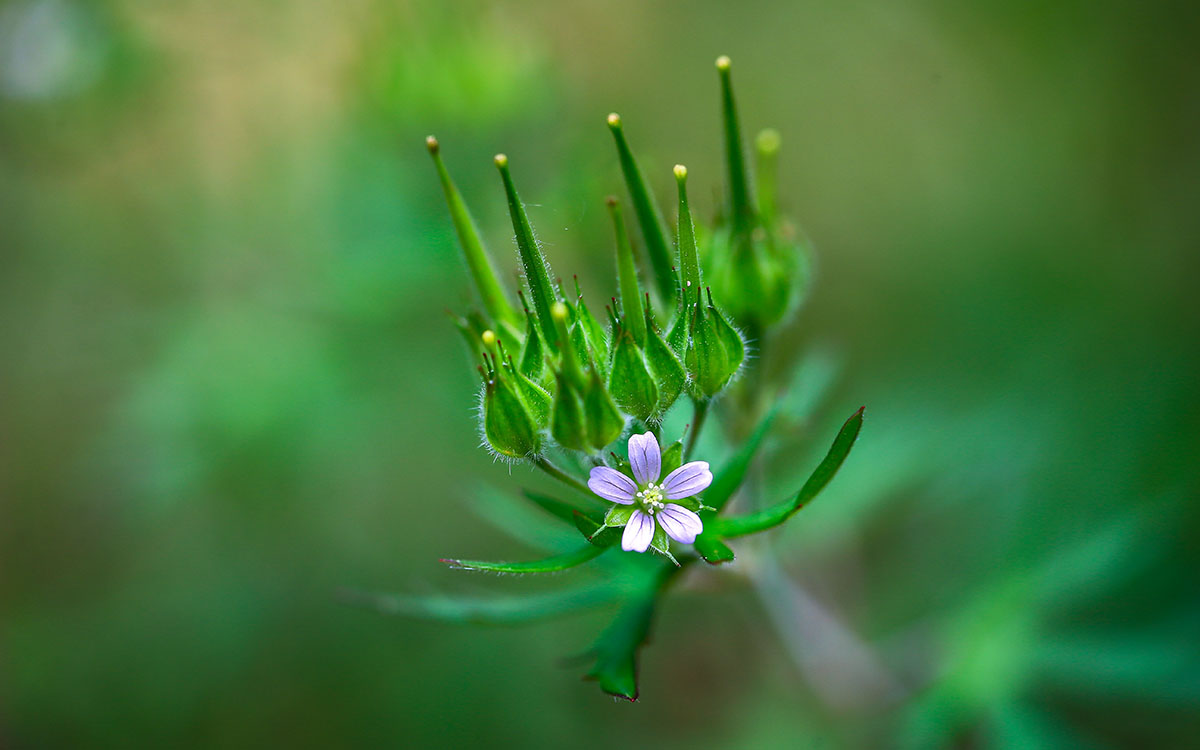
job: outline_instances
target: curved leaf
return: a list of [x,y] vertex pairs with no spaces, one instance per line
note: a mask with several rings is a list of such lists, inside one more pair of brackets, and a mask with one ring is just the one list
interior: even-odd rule
[[579,565],[592,559],[602,553],[604,549],[594,545],[589,545],[575,551],[539,560],[513,563],[447,559],[440,560],[453,569],[497,572],[501,573],[520,574],[542,573],[562,571]]
[[862,407],[849,418],[841,429],[828,453],[794,498],[754,513],[738,517],[714,519],[711,523],[711,532],[723,537],[735,537],[759,532],[779,525],[817,496],[835,475],[849,453],[861,429],[865,407]]

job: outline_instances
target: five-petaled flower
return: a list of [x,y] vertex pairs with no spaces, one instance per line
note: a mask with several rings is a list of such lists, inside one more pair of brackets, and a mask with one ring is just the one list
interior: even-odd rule
[[665,501],[690,498],[705,490],[714,480],[707,462],[695,461],[684,464],[667,475],[660,484],[656,484],[661,473],[661,451],[657,440],[651,432],[630,436],[628,447],[629,459],[636,483],[624,474],[609,467],[601,466],[591,469],[588,487],[602,498],[623,505],[633,505],[634,509],[627,522],[622,537],[622,549],[645,552],[650,546],[655,534],[656,523],[672,538],[681,543],[692,543],[703,530],[702,521],[696,513],[679,504]]

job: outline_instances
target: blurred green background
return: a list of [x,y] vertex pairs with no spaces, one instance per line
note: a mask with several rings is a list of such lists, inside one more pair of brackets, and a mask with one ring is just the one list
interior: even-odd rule
[[[783,2],[196,2],[16,0],[0,6],[0,747],[114,746],[699,747],[1182,747],[1200,736],[1200,563],[1197,252],[1200,241],[1200,29],[1194,4]],[[697,197],[713,195],[721,176],[715,56],[731,54],[745,127],[783,132],[782,202],[815,239],[819,283],[788,341],[808,351],[799,379],[828,395],[806,407],[813,446],[822,449],[843,417],[865,402],[869,419],[854,454],[822,500],[726,570],[697,570],[667,602],[642,661],[642,701],[615,703],[558,661],[586,645],[605,621],[605,610],[522,628],[477,628],[394,619],[335,603],[339,586],[392,591],[535,591],[571,581],[483,578],[442,568],[439,556],[522,559],[531,549],[495,533],[482,489],[542,482],[523,468],[510,471],[477,449],[474,375],[443,309],[463,309],[472,296],[422,138],[433,132],[504,269],[516,268],[491,154],[505,150],[558,273],[579,274],[593,302],[615,289],[604,195],[623,191],[603,116],[618,111],[649,175],[665,191],[672,163],[689,164]],[[777,479],[783,494],[813,465],[805,456]],[[777,576],[771,597],[755,594],[765,574]]]

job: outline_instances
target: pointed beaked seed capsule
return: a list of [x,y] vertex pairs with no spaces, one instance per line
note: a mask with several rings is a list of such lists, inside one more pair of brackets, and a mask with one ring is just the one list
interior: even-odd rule
[[561,447],[573,450],[587,451],[587,438],[586,421],[582,399],[576,387],[564,373],[556,372],[556,390],[553,401],[551,417],[551,434]]
[[705,399],[714,397],[723,389],[732,373],[723,343],[720,339],[714,323],[704,304],[696,304],[692,310],[691,335],[684,361],[691,379],[691,388],[695,397]]
[[721,84],[722,106],[722,116],[724,128],[727,175],[729,182],[729,217],[736,231],[749,231],[757,223],[757,215],[750,189],[745,157],[731,78],[731,59],[722,55],[716,62]]
[[608,125],[614,137],[622,172],[645,244],[650,267],[659,299],[664,308],[670,309],[676,292],[675,276],[671,269],[672,257],[666,224],[653,194],[649,189],[625,137],[621,119],[615,112],[607,117]]
[[695,238],[695,231],[688,200],[686,185],[688,170],[684,165],[676,165],[673,170],[677,182],[679,206],[677,241],[679,257],[679,278],[683,300],[688,303],[695,301],[700,285],[700,273],[698,253]]
[[781,134],[776,130],[768,128],[761,131],[755,141],[757,158],[756,162],[757,186],[759,213],[764,225],[771,226],[775,223],[777,209],[776,200],[778,155],[781,147]]
[[629,241],[620,205],[615,197],[608,197],[607,202],[614,227],[617,253],[617,270],[622,312],[625,318],[625,322],[635,341],[640,346],[645,345],[646,329],[642,304],[642,293],[639,286],[633,255],[632,247]]
[[545,368],[544,363],[547,352],[541,335],[529,309],[525,307],[526,325],[525,336],[520,355],[520,370],[533,379],[541,379]]
[[508,381],[500,375],[499,370],[493,369],[487,374],[483,402],[483,423],[485,439],[496,453],[513,458],[523,458],[537,453],[541,446],[538,428],[524,401]]
[[550,312],[551,324],[559,341],[564,342],[560,347],[560,368],[576,388],[582,388],[585,382],[585,378],[578,349],[581,344],[572,341],[571,335],[566,325],[571,312],[564,302],[560,301],[553,303]]
[[550,270],[537,242],[522,202],[517,192],[508,167],[508,157],[498,153],[493,160],[500,173],[505,191],[521,264],[539,327],[544,338],[551,348],[557,348],[559,341],[558,336],[550,316],[550,308],[558,298],[551,281]]
[[427,147],[433,159],[441,184],[463,255],[485,310],[497,324],[519,325],[519,317],[505,295],[490,258],[485,249],[474,221],[462,197],[450,176],[441,157],[439,143],[433,135],[426,138]]
[[612,367],[609,382],[609,389],[616,403],[627,413],[644,422],[650,421],[656,414],[659,404],[659,395],[658,388],[648,368],[640,348],[635,341],[630,330],[626,327],[618,336],[614,345]]
[[585,413],[587,422],[587,438],[593,451],[601,451],[619,437],[624,427],[625,421],[607,389],[598,371],[593,367],[584,400]]
[[684,367],[678,356],[662,338],[654,326],[649,324],[647,333],[646,346],[644,350],[645,359],[657,387],[659,399],[655,415],[661,417],[673,405],[680,395],[686,383],[687,377]]
[[606,363],[608,359],[608,347],[607,336],[604,328],[591,312],[585,302],[579,288],[578,278],[576,276],[575,281],[577,296],[575,311],[576,326],[582,331],[584,340],[587,348],[584,354],[598,364]]
[[518,392],[526,406],[536,429],[540,431],[549,426],[549,421],[552,404],[552,397],[542,386],[535,382],[514,366],[510,357],[508,361],[508,366]]
[[741,334],[731,324],[713,302],[711,290],[706,288],[708,299],[708,311],[711,315],[718,339],[722,344],[730,371],[731,378],[745,360],[745,343]]

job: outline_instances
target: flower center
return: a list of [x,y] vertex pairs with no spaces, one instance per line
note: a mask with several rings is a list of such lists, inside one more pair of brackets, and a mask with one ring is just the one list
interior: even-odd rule
[[652,515],[666,506],[663,500],[663,492],[661,486],[657,486],[651,481],[646,488],[636,493],[636,496],[645,512]]

